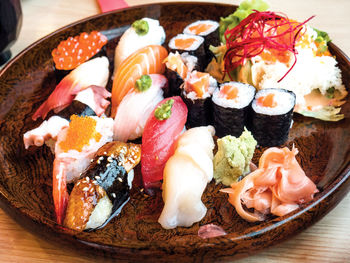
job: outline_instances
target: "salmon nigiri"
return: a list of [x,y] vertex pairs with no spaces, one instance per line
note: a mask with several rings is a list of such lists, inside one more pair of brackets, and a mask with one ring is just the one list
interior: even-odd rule
[[118,68],[114,76],[112,91],[112,117],[115,117],[116,111],[118,106],[125,95],[130,92],[134,90],[135,83],[142,75],[149,74],[163,74],[165,70],[165,66],[162,61],[168,56],[167,50],[163,47],[159,45],[151,45],[140,49],[133,53],[128,57],[124,60]]
[[141,169],[144,185],[147,192],[151,188],[161,187],[159,181],[163,179],[163,170],[168,159],[174,152],[175,143],[184,128],[187,118],[187,107],[179,96],[167,98],[160,102],[149,117],[144,128],[142,139],[141,154]]

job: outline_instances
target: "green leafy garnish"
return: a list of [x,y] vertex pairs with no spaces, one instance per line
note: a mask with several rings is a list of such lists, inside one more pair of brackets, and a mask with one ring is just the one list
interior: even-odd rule
[[150,76],[148,75],[142,75],[135,83],[135,87],[138,91],[142,92],[146,91],[150,88],[152,84],[152,80]]
[[136,33],[141,36],[145,35],[147,34],[149,30],[149,26],[147,21],[140,19],[142,20],[136,20],[132,25],[133,28],[135,28]]
[[169,99],[164,103],[163,104],[158,106],[155,111],[154,113],[155,117],[159,120],[164,120],[168,119],[171,115],[171,110],[174,103],[174,101],[173,99]]
[[222,16],[220,19],[219,35],[222,43],[226,43],[225,39],[224,34],[227,29],[231,29],[238,25],[241,21],[250,15],[253,11],[254,10],[261,11],[259,12],[266,11],[269,7],[269,5],[263,0],[244,0],[239,6],[234,13],[224,18]]
[[316,41],[318,47],[317,54],[322,54],[328,51],[328,43],[332,41],[331,40],[329,36],[326,32],[313,28],[317,33],[317,38],[315,39],[315,43]]
[[304,110],[300,111],[296,111],[304,116],[311,117],[318,119],[320,119],[326,121],[333,121],[335,122],[340,120],[344,118],[344,114],[340,114],[338,113],[342,110],[341,109],[340,107],[328,106],[324,106],[326,107],[322,107],[320,110],[314,111],[310,111]]
[[335,93],[334,95],[335,89],[336,88],[332,87],[328,89],[327,88],[327,92],[326,97],[330,99],[334,98]]

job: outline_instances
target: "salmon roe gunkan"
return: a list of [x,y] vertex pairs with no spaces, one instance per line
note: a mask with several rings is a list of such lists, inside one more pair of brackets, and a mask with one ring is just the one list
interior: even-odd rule
[[70,119],[71,121],[66,135],[66,139],[60,143],[60,146],[63,151],[66,152],[70,150],[76,150],[81,152],[84,146],[89,144],[91,139],[95,139],[96,142],[99,142],[102,136],[99,132],[96,131],[96,124],[97,124],[96,120],[90,117],[84,116],[81,117],[76,115],[72,115]]
[[52,52],[53,59],[55,63],[56,69],[65,70],[70,70],[75,68],[88,60],[100,51],[103,46],[107,43],[107,37],[97,31],[93,31],[89,34],[84,32],[74,37],[69,37],[67,40],[61,41],[57,48],[55,48]]

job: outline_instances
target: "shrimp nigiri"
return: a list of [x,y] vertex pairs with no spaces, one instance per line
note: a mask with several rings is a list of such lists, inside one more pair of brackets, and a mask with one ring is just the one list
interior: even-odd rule
[[73,181],[78,178],[83,171],[87,168],[98,149],[106,143],[112,141],[113,137],[113,118],[97,117],[81,117],[73,115],[68,127],[62,129],[60,133],[58,134],[55,146],[55,157],[53,171],[53,196],[57,221],[60,225],[62,223],[68,199],[68,195],[65,183]]
[[133,53],[128,57],[124,60],[118,68],[114,76],[113,82],[112,93],[112,117],[115,117],[117,108],[126,94],[134,90],[135,83],[142,75],[149,74],[153,74],[157,73],[162,74],[165,70],[165,66],[162,61],[167,57],[168,53],[164,47],[157,45],[151,45],[140,49]]
[[123,99],[118,108],[114,122],[114,140],[126,142],[128,140],[132,140],[141,137],[145,125],[148,118],[155,107],[163,99],[163,88],[166,87],[168,82],[165,76],[158,74],[152,74],[148,75],[144,75],[137,81],[136,90],[126,95]]

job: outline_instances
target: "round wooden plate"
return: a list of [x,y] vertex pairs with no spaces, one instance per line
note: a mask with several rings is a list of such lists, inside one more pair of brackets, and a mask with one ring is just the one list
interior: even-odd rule
[[[25,149],[22,141],[23,133],[39,125],[40,121],[32,122],[31,115],[50,94],[59,80],[59,76],[55,73],[51,53],[61,40],[85,31],[99,30],[104,32],[110,40],[106,50],[112,66],[115,46],[119,37],[134,20],[144,17],[158,18],[166,31],[167,39],[181,32],[188,23],[200,19],[211,19],[216,20],[233,12],[234,6],[203,3],[169,3],[142,6],[95,16],[78,22],[61,29],[34,43],[10,62],[0,73],[0,206],[21,224],[41,236],[71,246],[86,252],[108,255],[120,259],[147,261],[152,261],[156,258],[160,261],[207,261],[245,256],[281,241],[301,231],[314,223],[331,210],[344,196],[350,188],[350,102],[344,105],[342,111],[345,115],[345,119],[335,123],[321,121],[296,115],[286,146],[291,147],[293,143],[299,150],[298,160],[308,176],[316,183],[320,191],[311,202],[304,205],[296,211],[283,217],[273,217],[262,223],[249,223],[241,219],[227,200],[227,195],[218,191],[224,186],[210,183],[203,196],[203,200],[208,208],[208,212],[203,220],[189,228],[178,227],[172,230],[163,230],[157,221],[163,205],[160,194],[152,197],[141,194],[136,186],[131,194],[131,200],[124,208],[119,216],[115,218],[103,229],[88,233],[77,233],[55,223],[51,193],[53,156],[47,147]],[[348,57],[332,43],[330,49],[337,59],[342,72],[344,82],[349,91],[350,75],[350,62]],[[210,223],[220,225],[228,234],[217,238],[201,239],[198,235],[199,226]],[[257,149],[254,159],[255,164],[264,149]]]

